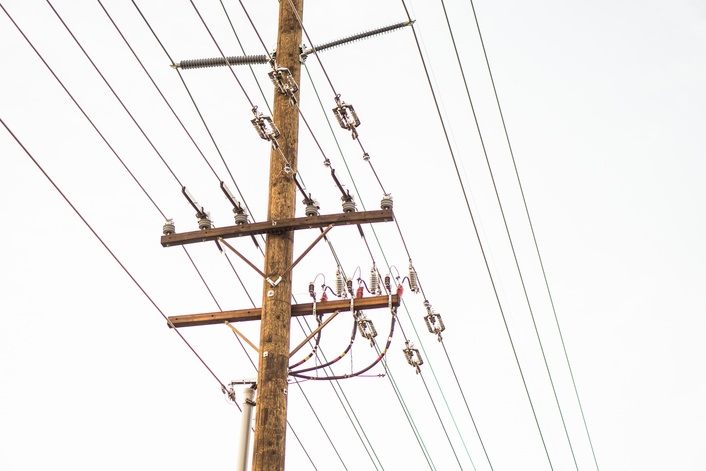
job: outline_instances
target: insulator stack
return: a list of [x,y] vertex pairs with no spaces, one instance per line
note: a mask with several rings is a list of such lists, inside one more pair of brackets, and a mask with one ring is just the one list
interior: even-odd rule
[[234,218],[236,225],[240,225],[248,223],[248,215],[241,208],[241,212],[237,212],[234,208],[235,213]]
[[342,196],[341,201],[342,199],[342,208],[344,213],[353,212],[357,211],[356,210],[356,205],[352,195],[351,195],[349,191],[346,195]]
[[377,270],[375,266],[373,266],[370,271],[369,288],[372,294],[380,294],[380,289],[379,276]]
[[307,198],[302,201],[305,205],[305,215],[308,217],[318,216],[320,207],[317,201],[314,200],[310,197]]
[[420,372],[420,366],[424,363],[420,353],[418,349],[414,348],[411,342],[407,340],[405,343],[405,347],[403,351],[409,365],[415,368],[417,374],[421,373]]
[[175,232],[175,225],[173,219],[167,219],[163,226],[163,235],[173,235]]
[[340,270],[341,269],[337,269],[335,277],[335,294],[339,297],[341,297],[344,293],[344,288],[345,286],[343,276]]
[[408,272],[409,271],[408,277],[410,289],[412,292],[417,293],[420,291],[420,287],[418,279],[418,275],[410,260]]
[[393,208],[393,200],[391,195],[389,194],[385,194],[382,199],[381,202],[381,209],[384,210],[392,210]]
[[198,219],[198,226],[200,230],[204,230],[211,229],[213,228],[213,224],[208,213],[206,212],[200,212],[202,213],[197,213],[196,215]]

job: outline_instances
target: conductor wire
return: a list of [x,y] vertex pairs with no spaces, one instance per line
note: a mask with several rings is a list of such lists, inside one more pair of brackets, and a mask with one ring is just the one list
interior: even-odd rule
[[[40,171],[59,194],[81,220],[103,247],[153,306],[181,339],[188,348],[216,381],[221,386],[221,390],[225,392],[227,389],[225,385],[193,347],[180,332],[139,282],[132,274],[76,207],[49,175],[19,139],[8,126],[1,117],[0,122],[28,157]],[[16,27],[17,25],[1,3],[0,6]]]
[[[435,105],[436,109],[452,159],[458,179],[460,183],[464,199],[480,249],[491,284],[501,315],[503,322],[524,387],[526,394],[547,460],[549,465],[552,470],[554,469],[543,433],[540,426],[539,421],[528,387],[515,345],[511,335],[504,311],[490,267],[489,262],[482,243],[477,225],[472,211],[467,193],[461,177],[459,168],[441,112],[439,103],[432,85],[428,69],[422,53],[421,48],[414,25],[412,25],[412,30],[417,48]],[[402,0],[403,7],[410,21],[411,19],[405,0]]]

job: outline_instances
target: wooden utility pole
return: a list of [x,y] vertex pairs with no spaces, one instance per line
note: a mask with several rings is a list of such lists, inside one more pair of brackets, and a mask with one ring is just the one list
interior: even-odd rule
[[[257,119],[252,121],[261,137],[272,142],[270,161],[268,221],[250,223],[239,219],[242,209],[221,181],[221,188],[235,208],[235,226],[213,228],[206,215],[183,187],[182,192],[197,212],[200,231],[177,233],[171,220],[164,225],[161,245],[166,247],[213,241],[233,251],[263,278],[263,300],[261,308],[254,308],[173,316],[169,317],[168,325],[173,328],[225,323],[250,346],[258,352],[259,358],[253,462],[252,471],[283,471],[285,462],[289,358],[341,312],[381,308],[396,309],[400,303],[400,296],[389,293],[381,296],[379,291],[366,298],[352,292],[337,293],[345,299],[329,301],[324,298],[315,303],[291,305],[293,269],[334,226],[358,225],[394,221],[391,204],[381,204],[382,210],[356,212],[345,208],[343,213],[324,215],[307,213],[306,217],[295,218],[297,184],[296,180],[299,118],[297,106],[291,100],[299,101],[299,91],[281,94],[280,89],[290,92],[295,89],[289,81],[284,88],[279,81],[275,89],[272,121],[280,134],[270,137],[265,127],[261,128],[256,123],[261,116],[253,109]],[[303,5],[303,0],[280,0],[275,72],[289,73],[295,85],[300,82]],[[264,269],[259,268],[224,239],[266,234],[266,243]],[[292,316],[315,314],[331,315],[290,353],[290,321]],[[248,56],[243,58],[203,59],[181,62],[174,67],[188,68],[258,62],[259,56]],[[306,229],[319,229],[319,235],[297,259],[293,260],[293,232]],[[261,320],[259,347],[229,323]],[[323,49],[406,26],[412,22],[404,22],[322,45]],[[352,107],[337,102],[340,113],[353,112]],[[351,127],[341,123],[343,127],[354,132],[356,124]],[[209,224],[202,224],[201,218],[206,218]],[[304,54],[315,52],[310,48]]]
[[[253,461],[252,471],[275,471],[284,470],[287,415],[288,374],[292,284],[290,272],[274,287],[268,280],[264,281],[260,339],[256,418]],[[270,160],[268,220],[276,220],[294,217],[296,205],[296,185],[294,179],[297,163],[299,118],[297,110],[290,102],[287,96],[275,91],[273,119],[281,134],[278,140],[279,148],[291,166],[292,172],[284,172],[285,163],[278,149],[272,148]],[[302,27],[299,20],[303,18],[303,0],[280,0],[279,5],[279,20],[276,59],[278,66],[288,68],[296,83],[300,83],[300,47],[302,43]],[[273,280],[286,271],[293,261],[293,232],[289,231],[277,234],[267,234],[264,273]]]

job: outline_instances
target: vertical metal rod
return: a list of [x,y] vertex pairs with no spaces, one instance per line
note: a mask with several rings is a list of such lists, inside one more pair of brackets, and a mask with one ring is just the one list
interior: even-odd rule
[[243,403],[243,408],[242,412],[240,440],[239,444],[237,466],[237,471],[247,471],[248,463],[250,437],[252,413],[253,407],[255,406],[254,395],[255,390],[253,386],[245,388],[244,393],[245,399]]

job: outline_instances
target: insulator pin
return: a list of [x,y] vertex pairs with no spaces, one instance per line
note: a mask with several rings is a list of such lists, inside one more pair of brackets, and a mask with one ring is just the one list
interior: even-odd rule
[[310,282],[308,288],[309,294],[312,298],[312,299],[316,300],[316,298],[315,287],[314,282]]
[[415,368],[417,374],[421,373],[420,372],[420,366],[424,363],[420,353],[418,349],[414,348],[411,342],[407,340],[405,343],[405,347],[403,351],[409,365]]
[[384,284],[387,293],[391,293],[392,292],[391,287],[391,282],[390,275],[385,275],[384,280]]
[[200,212],[202,213],[197,213],[196,215],[198,219],[198,226],[200,230],[206,230],[211,229],[213,228],[213,224],[211,219],[208,213],[206,212]]
[[239,205],[233,208],[234,218],[236,225],[240,225],[248,223],[248,216],[244,209],[242,208],[243,207]]
[[381,209],[384,210],[392,210],[393,208],[393,200],[391,195],[389,194],[385,194],[382,199],[381,202]]
[[354,292],[353,294],[352,280],[348,279],[350,280],[346,280],[346,287],[347,293],[349,293],[353,298]]
[[340,95],[336,95],[335,99],[337,106],[333,110],[337,120],[342,128],[351,131],[353,139],[357,139],[358,135],[356,128],[360,125],[360,121],[352,105],[347,104],[340,99]]
[[357,211],[356,210],[356,205],[353,196],[352,196],[349,191],[347,194],[341,197],[342,203],[342,208],[344,213],[353,212]]
[[163,226],[163,235],[173,235],[175,232],[175,225],[173,219],[167,219]]
[[309,197],[302,201],[305,205],[305,213],[306,217],[318,216],[319,214],[320,207],[317,201]]

